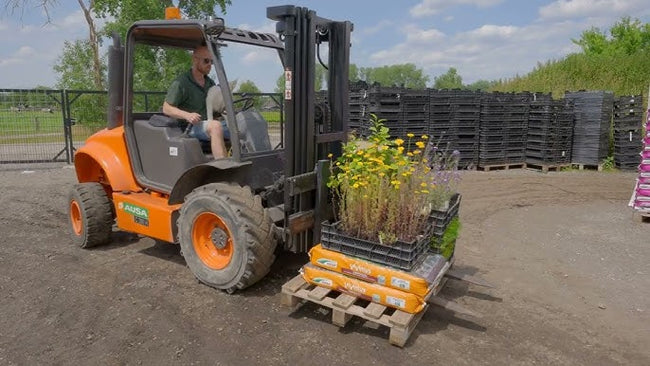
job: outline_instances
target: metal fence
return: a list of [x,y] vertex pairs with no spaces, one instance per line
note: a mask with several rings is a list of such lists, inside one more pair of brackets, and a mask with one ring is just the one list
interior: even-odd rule
[[[81,146],[88,137],[106,126],[108,100],[106,91],[77,90],[29,89],[0,89],[0,167],[15,164],[54,163],[58,162],[73,163],[75,148]],[[255,99],[255,105],[270,123],[283,121],[281,94],[268,93],[250,94]],[[134,95],[133,112],[161,112],[163,101],[166,93],[161,91],[136,91]]]

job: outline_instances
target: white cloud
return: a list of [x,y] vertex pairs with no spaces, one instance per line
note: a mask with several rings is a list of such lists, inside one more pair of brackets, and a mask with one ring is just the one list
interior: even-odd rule
[[361,33],[365,35],[372,35],[378,33],[382,30],[390,27],[394,24],[392,21],[386,20],[382,20],[375,24],[376,25],[370,27],[366,27],[360,30],[359,33]]
[[412,25],[408,25],[403,29],[407,36],[406,42],[421,43],[434,41],[443,39],[446,35],[444,33],[438,30],[433,28],[429,29],[420,29]]
[[23,46],[22,45],[16,53],[17,58],[18,57],[28,57],[36,54],[36,52],[33,47],[27,46]]
[[470,35],[479,38],[509,38],[519,32],[520,28],[513,26],[484,25],[479,28],[473,30],[469,32]]
[[610,17],[613,15],[636,15],[639,13],[648,13],[648,4],[647,0],[557,0],[548,5],[544,6],[539,9],[539,14],[542,19],[574,18],[595,17],[603,16]]
[[385,65],[407,63],[414,63],[432,77],[442,74],[450,67],[457,68],[465,83],[470,83],[480,79],[495,79],[511,77],[517,74],[524,74],[532,70],[538,61],[558,59],[578,49],[569,40],[576,37],[582,29],[588,28],[587,22],[564,21],[551,24],[537,23],[521,27],[487,24],[467,31],[427,40],[420,37],[413,37],[409,34],[426,33],[425,29],[418,30],[414,27],[408,27],[409,31],[402,42],[390,48],[372,54],[369,58],[376,65]]
[[437,14],[450,7],[458,5],[471,5],[479,7],[488,7],[496,5],[504,1],[502,0],[424,0],[410,9],[410,14],[416,18],[429,16]]

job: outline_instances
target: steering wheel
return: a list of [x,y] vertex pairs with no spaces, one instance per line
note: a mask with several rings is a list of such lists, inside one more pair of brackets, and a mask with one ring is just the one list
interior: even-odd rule
[[255,102],[254,98],[251,96],[242,95],[242,98],[241,98],[237,100],[233,101],[233,105],[239,103],[243,103],[242,108],[238,111],[241,112],[246,111],[254,106]]

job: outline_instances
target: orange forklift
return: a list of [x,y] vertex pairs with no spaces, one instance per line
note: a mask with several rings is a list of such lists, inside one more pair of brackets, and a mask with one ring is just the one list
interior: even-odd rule
[[[332,217],[332,212],[326,182],[329,172],[328,154],[339,155],[347,135],[349,58],[351,22],[326,20],[307,8],[288,5],[267,8],[267,18],[276,21],[277,35],[225,27],[223,19],[196,20],[176,19],[137,21],[128,30],[124,44],[115,36],[109,51],[109,114],[106,128],[91,136],[75,154],[74,162],[78,181],[69,192],[68,207],[73,241],[84,249],[108,243],[114,228],[179,245],[190,270],[202,283],[231,292],[249,287],[266,275],[277,254],[283,251],[305,252],[319,242],[321,222]],[[134,68],[137,63],[136,53],[144,46],[189,50],[203,44],[208,45],[214,60],[213,66],[225,105],[225,118],[230,134],[230,157],[216,160],[209,158],[198,140],[187,136],[176,121],[158,112],[138,112],[134,105]],[[267,48],[277,52],[285,74],[284,111],[281,143],[274,147],[270,146],[268,124],[247,97],[234,102],[223,60],[227,45]],[[328,103],[316,103],[314,89],[316,58],[328,71]],[[325,63],[319,56],[323,45],[329,50]]]

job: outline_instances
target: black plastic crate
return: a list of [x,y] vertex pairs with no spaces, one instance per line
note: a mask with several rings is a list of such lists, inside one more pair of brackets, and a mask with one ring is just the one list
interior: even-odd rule
[[416,240],[410,243],[398,241],[390,245],[386,245],[376,242],[352,237],[342,233],[338,228],[338,222],[334,223],[330,223],[326,221],[322,223],[321,230],[321,243],[324,248],[352,256],[401,269],[408,271],[412,270],[414,266],[420,258],[420,255],[426,252],[430,244],[431,233],[423,234]]

